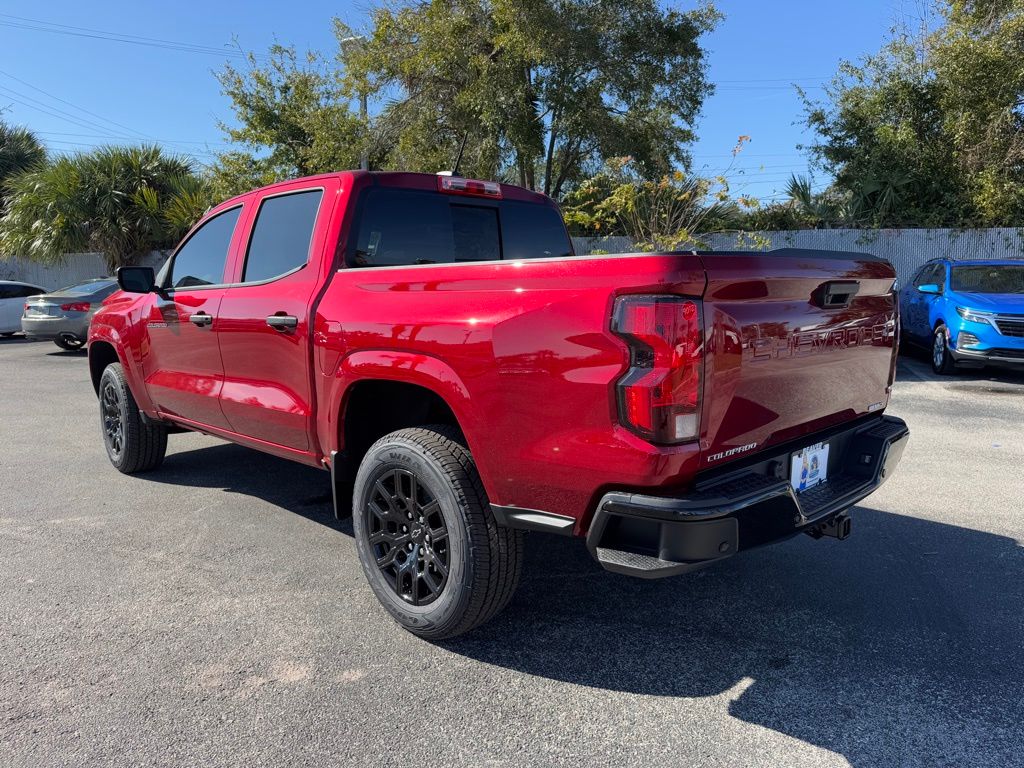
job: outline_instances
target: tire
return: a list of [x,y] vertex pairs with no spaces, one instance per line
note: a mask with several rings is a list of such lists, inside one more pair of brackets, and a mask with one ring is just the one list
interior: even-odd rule
[[0,333],[0,337],[5,338],[11,338],[18,332],[14,331],[12,332],[6,332]]
[[432,640],[444,640],[463,634],[490,619],[508,603],[518,583],[522,560],[522,532],[497,525],[472,456],[456,430],[443,426],[398,430],[378,440],[367,452],[356,475],[353,499],[353,528],[358,553],[367,582],[382,605],[400,625],[415,635]]
[[85,342],[74,337],[66,336],[64,337],[57,337],[54,341],[55,344],[62,349],[69,351],[75,351],[79,350],[84,346]]
[[949,351],[947,339],[947,330],[945,325],[940,323],[936,328],[933,337],[931,360],[932,368],[935,373],[939,375],[951,375],[955,373],[956,369],[956,363]]
[[99,385],[100,422],[104,443],[110,463],[122,473],[132,474],[155,469],[162,463],[166,453],[168,432],[164,426],[144,419],[128,386],[120,363],[112,363],[103,370]]

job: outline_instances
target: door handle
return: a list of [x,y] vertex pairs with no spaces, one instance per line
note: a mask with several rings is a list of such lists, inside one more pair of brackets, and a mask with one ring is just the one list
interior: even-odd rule
[[277,314],[266,317],[266,321],[267,325],[280,332],[287,332],[296,328],[298,324],[298,317],[282,314]]
[[205,312],[199,311],[201,312],[194,313],[189,316],[189,321],[198,327],[211,326],[213,321],[213,317]]

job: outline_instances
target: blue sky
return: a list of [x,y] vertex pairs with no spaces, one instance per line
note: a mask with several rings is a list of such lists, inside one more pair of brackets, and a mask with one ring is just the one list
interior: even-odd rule
[[[158,141],[171,149],[208,161],[224,144],[216,121],[231,119],[229,107],[211,73],[226,61],[225,51],[235,39],[244,48],[262,52],[273,41],[334,53],[331,19],[336,15],[356,27],[364,25],[372,1],[329,2],[325,0],[225,2],[185,0],[169,3],[118,0],[105,2],[5,0],[0,11],[0,107],[8,108],[3,119],[33,128],[53,151],[73,151],[129,138]],[[730,165],[730,151],[741,133],[752,139],[733,167],[734,189],[766,199],[780,195],[791,172],[807,172],[807,159],[796,147],[809,138],[800,124],[801,104],[790,83],[796,82],[818,95],[822,81],[832,76],[840,59],[857,57],[876,50],[895,21],[916,9],[916,0],[862,0],[856,2],[721,0],[716,4],[727,17],[705,43],[710,55],[709,76],[719,90],[705,105],[693,151],[696,166],[713,173]],[[139,45],[102,39],[111,33],[188,44],[188,51],[165,45]],[[42,21],[47,27],[80,31],[91,38],[39,30]]]

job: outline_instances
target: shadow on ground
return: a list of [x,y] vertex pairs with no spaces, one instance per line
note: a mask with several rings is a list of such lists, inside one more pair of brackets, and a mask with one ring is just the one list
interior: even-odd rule
[[[450,652],[522,673],[598,689],[651,696],[697,698],[727,694],[730,715],[843,755],[852,765],[967,764],[1020,765],[1024,708],[1024,550],[1010,538],[868,508],[854,510],[854,535],[846,542],[800,538],[729,560],[712,569],[669,580],[645,581],[605,573],[589,557],[581,541],[529,534],[524,577],[515,599],[502,615],[470,635],[441,645]],[[333,520],[328,474],[229,444],[170,455],[161,471],[144,476],[154,482],[219,488],[260,498],[350,536],[350,522]]]

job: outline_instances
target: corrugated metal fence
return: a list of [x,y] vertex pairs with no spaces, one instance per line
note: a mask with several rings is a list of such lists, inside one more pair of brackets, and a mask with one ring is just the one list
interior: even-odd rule
[[[901,229],[865,230],[846,229],[769,232],[759,234],[771,243],[770,248],[806,248],[866,252],[885,258],[895,266],[901,281],[907,280],[919,265],[932,258],[946,257],[958,260],[985,258],[1024,258],[1024,229],[1002,228],[975,230],[927,229]],[[39,265],[19,259],[0,260],[0,279],[22,280],[52,289],[106,274],[106,268],[100,254],[73,254],[68,257],[64,265],[53,267]],[[573,238],[577,254],[587,254],[600,251],[612,254],[630,252],[633,248],[632,240],[625,237],[605,238]],[[721,235],[706,236],[712,249],[726,251],[743,247],[736,235]],[[164,255],[155,251],[145,262],[157,266],[163,261]]]
[[[894,265],[901,281],[907,281],[920,265],[932,258],[944,257],[957,260],[974,259],[1024,259],[1024,229],[997,228],[976,230],[928,229],[899,229],[865,230],[845,229],[768,232],[757,234],[771,242],[770,248],[803,248],[865,252],[884,258]],[[602,251],[610,253],[625,253],[633,249],[630,238],[615,237],[601,239],[573,238],[577,253],[581,254]],[[705,237],[712,249],[726,251],[744,247],[733,233]]]

